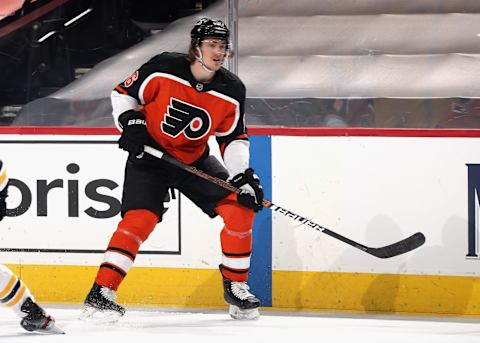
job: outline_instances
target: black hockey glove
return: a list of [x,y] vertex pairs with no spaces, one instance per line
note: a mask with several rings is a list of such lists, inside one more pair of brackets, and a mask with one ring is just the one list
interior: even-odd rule
[[8,195],[7,189],[9,188],[7,187],[1,191],[0,194],[0,221],[5,217],[6,213],[6,199]]
[[263,205],[264,193],[258,177],[254,172],[253,168],[247,168],[244,172],[237,175],[232,178],[229,182],[234,186],[241,190],[241,192],[237,194],[237,199],[239,203],[243,206],[251,209],[257,212],[263,209]]
[[146,126],[146,122],[144,114],[140,112],[131,110],[120,115],[118,120],[119,124],[123,131],[119,140],[118,139],[119,148],[129,152],[135,156],[143,156],[144,146],[148,142],[149,135]]

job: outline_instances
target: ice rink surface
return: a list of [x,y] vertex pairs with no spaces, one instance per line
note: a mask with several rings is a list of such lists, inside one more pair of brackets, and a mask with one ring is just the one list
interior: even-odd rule
[[216,310],[193,310],[154,308],[127,308],[127,314],[115,324],[95,324],[77,320],[81,307],[52,306],[44,305],[49,313],[56,318],[57,325],[65,331],[66,335],[49,335],[25,332],[19,325],[19,320],[11,310],[4,307],[0,307],[0,342],[27,342],[31,343],[48,342],[116,343],[123,342],[135,343],[190,342],[194,343],[259,342],[265,343],[286,342],[296,343],[305,342],[353,343],[364,342],[400,343],[419,342],[471,343],[480,341],[480,319],[471,319],[451,317],[425,317],[382,315],[368,315],[336,313],[306,313],[267,311],[261,311],[261,319],[254,321],[237,321],[230,318],[226,311]]

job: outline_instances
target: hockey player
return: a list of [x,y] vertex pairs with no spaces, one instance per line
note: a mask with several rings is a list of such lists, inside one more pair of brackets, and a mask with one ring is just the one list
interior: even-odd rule
[[[22,318],[20,324],[25,330],[52,333],[65,333],[56,327],[54,319],[43,310],[35,301],[26,284],[15,275],[10,269],[5,266],[0,264],[0,303],[6,306],[11,307],[18,316]],[[4,165],[0,160],[0,221],[6,216],[6,200],[8,193],[8,179]]]
[[[247,282],[252,246],[252,229],[254,213],[262,209],[263,191],[258,178],[249,166],[249,144],[244,118],[245,87],[239,78],[221,66],[229,53],[229,31],[222,21],[204,18],[197,22],[191,31],[191,42],[188,54],[166,52],[154,57],[113,90],[111,98],[115,123],[122,132],[119,142],[119,147],[129,152],[125,173],[121,211],[122,218],[109,243],[92,288],[87,296],[81,318],[101,317],[105,320],[116,320],[125,313],[125,308],[115,302],[117,289],[133,264],[140,246],[161,220],[164,208],[163,200],[169,189],[176,188],[190,199],[211,218],[220,215],[225,223],[220,235],[222,254],[222,262],[219,267],[223,279],[224,299],[230,306],[230,315],[237,319],[258,318],[259,299],[250,292]],[[239,194],[234,194],[154,157],[143,153],[145,145],[150,145],[179,160],[218,177],[228,180],[243,191]],[[216,136],[226,169],[209,153],[207,141],[212,134]]]

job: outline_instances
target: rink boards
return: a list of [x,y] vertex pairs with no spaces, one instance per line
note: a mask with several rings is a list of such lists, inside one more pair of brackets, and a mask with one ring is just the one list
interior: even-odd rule
[[[424,246],[410,253],[386,260],[378,259],[319,232],[290,221],[285,216],[266,210],[257,215],[254,230],[254,251],[250,281],[265,305],[274,308],[476,315],[480,314],[480,262],[477,256],[478,230],[477,226],[478,194],[480,187],[480,139],[472,133],[440,137],[408,135],[381,136],[377,135],[340,136],[332,135],[265,135],[265,131],[252,132],[252,164],[260,176],[268,198],[279,205],[365,245],[375,247],[391,244],[420,230],[428,238]],[[82,301],[92,282],[110,236],[118,222],[125,153],[116,148],[115,135],[2,134],[0,138],[0,154],[13,181],[8,204],[10,216],[0,223],[0,262],[10,265],[24,278],[41,301],[78,303]],[[219,232],[222,226],[221,219],[211,220],[194,207],[186,198],[177,195],[177,199],[171,201],[164,220],[144,244],[131,271],[119,291],[119,300],[128,304],[209,307],[223,307],[223,302],[218,266],[220,258]]]

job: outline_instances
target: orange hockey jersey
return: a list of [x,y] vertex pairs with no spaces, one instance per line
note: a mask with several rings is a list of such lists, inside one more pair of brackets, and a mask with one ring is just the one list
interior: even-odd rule
[[163,53],[153,58],[122,83],[115,87],[115,91],[131,96],[143,107],[141,111],[145,114],[148,131],[155,141],[163,147],[165,151],[184,163],[191,163],[200,158],[207,148],[207,141],[210,136],[215,135],[222,152],[229,143],[237,139],[248,139],[244,117],[245,87],[239,78],[224,68],[217,71],[212,81],[204,84],[195,80],[190,69],[190,63],[187,59],[185,54],[173,53]]

